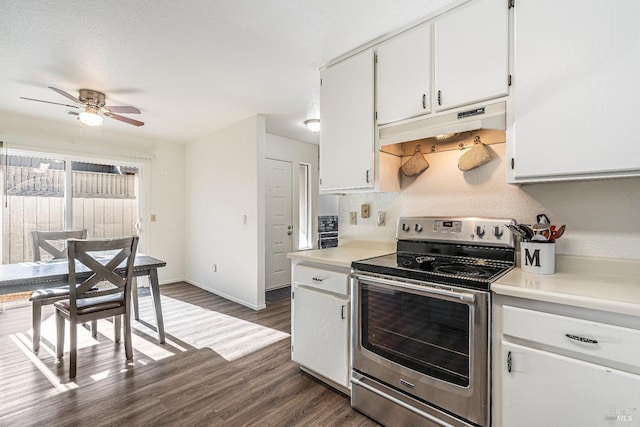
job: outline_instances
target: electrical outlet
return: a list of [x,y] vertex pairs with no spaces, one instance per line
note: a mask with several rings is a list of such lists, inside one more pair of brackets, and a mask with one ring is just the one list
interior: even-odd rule
[[151,222],[156,222],[157,220],[157,215],[155,214],[151,214],[150,219]]
[[365,204],[361,205],[361,217],[364,218],[369,218],[370,216],[370,205],[368,204]]
[[382,211],[379,211],[378,214],[378,220],[377,222],[378,226],[385,226],[386,217],[386,213]]
[[357,225],[357,212],[350,212],[350,225]]

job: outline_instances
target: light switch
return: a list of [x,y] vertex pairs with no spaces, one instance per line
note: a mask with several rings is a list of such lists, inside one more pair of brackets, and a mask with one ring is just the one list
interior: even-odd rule
[[378,214],[378,220],[377,222],[378,226],[385,226],[386,216],[386,215],[384,211],[379,211]]
[[357,212],[350,212],[350,225],[356,225],[357,223]]
[[370,205],[368,204],[365,204],[361,205],[361,217],[364,218],[369,218],[370,216]]

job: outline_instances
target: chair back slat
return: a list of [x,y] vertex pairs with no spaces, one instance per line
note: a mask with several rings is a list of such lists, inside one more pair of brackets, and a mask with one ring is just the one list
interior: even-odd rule
[[[84,230],[56,231],[41,231],[35,230],[31,232],[32,241],[33,257],[33,261],[41,261],[42,251],[43,251],[54,259],[63,259],[67,258],[67,251],[66,240],[73,238],[78,239],[87,239],[87,229]],[[57,246],[53,244],[57,242]]]
[[[139,236],[133,236],[126,238],[95,240],[86,240],[72,239],[68,240],[69,281],[70,287],[70,307],[72,312],[77,311],[77,300],[118,293],[124,293],[126,303],[129,304],[133,274],[133,267]],[[77,281],[78,268],[81,263],[94,274],[80,282]],[[96,284],[107,282],[111,287],[101,287],[96,290]],[[118,268],[124,268],[124,273],[117,273]]]

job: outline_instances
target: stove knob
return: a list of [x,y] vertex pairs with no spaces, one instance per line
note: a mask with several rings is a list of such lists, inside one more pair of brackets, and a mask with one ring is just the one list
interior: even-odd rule
[[476,234],[480,237],[482,237],[485,233],[485,231],[483,227],[481,226],[476,226]]
[[406,232],[410,231],[410,226],[408,224],[404,223],[402,225],[402,230]]
[[422,232],[423,230],[423,226],[420,224],[415,224],[415,231],[418,232]]
[[495,237],[500,238],[503,234],[503,232],[502,227],[498,226],[494,226],[493,233]]

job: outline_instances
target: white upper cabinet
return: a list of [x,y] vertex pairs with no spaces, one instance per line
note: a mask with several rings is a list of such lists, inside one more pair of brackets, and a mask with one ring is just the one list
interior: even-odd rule
[[[475,0],[456,8],[434,22],[435,33],[434,40],[435,92],[434,96],[436,112],[460,106],[503,96],[508,94],[509,63],[508,59],[509,43],[508,19],[509,15],[507,0]],[[538,23],[538,32],[547,32],[546,21],[551,15],[555,15],[555,6],[548,8],[538,7],[548,15]]]
[[532,182],[640,175],[640,145],[638,141],[638,101],[640,97],[640,24],[640,3],[636,0],[620,0],[613,2],[590,0],[517,0],[515,7],[513,91],[515,103],[512,124],[508,130],[508,153],[512,160],[507,175],[510,182]]
[[374,56],[373,50],[369,49],[346,59],[326,69],[321,72],[321,117],[322,129],[320,137],[320,191],[325,193],[337,190],[360,189],[371,189],[374,185]]
[[429,113],[431,109],[431,37],[432,25],[424,24],[384,42],[377,48],[376,71],[376,82],[377,124],[384,124]]

